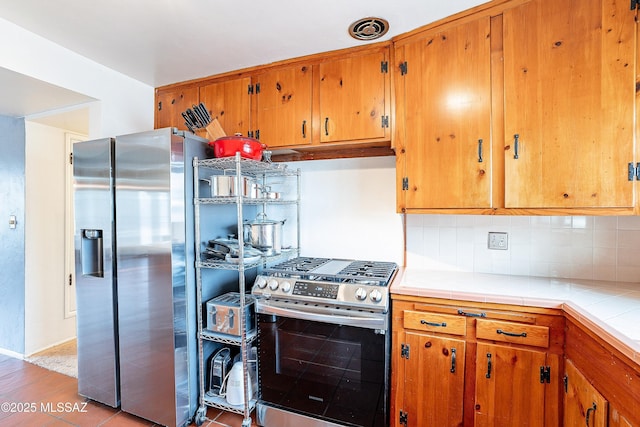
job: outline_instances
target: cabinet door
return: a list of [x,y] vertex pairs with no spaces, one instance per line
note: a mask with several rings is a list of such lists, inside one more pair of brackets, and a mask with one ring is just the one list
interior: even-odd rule
[[404,191],[406,208],[440,208],[491,207],[491,201],[491,119],[490,18],[484,17],[477,20],[433,32],[425,37],[400,47],[397,52],[400,62],[406,64],[406,72],[399,79],[397,97],[402,106],[405,118],[404,128],[405,152],[397,155],[404,157],[404,169],[401,164],[397,172],[405,171],[400,179],[407,178],[408,188]]
[[564,403],[564,426],[570,426],[607,427],[608,403],[605,399],[589,382],[568,358],[565,362],[565,373],[566,391]]
[[187,130],[184,119],[181,114],[184,111],[198,103],[198,87],[168,90],[160,90],[156,91],[156,121],[155,128],[175,127],[182,130]]
[[634,162],[635,45],[635,11],[630,11],[628,0],[594,0],[586,2],[575,0],[532,0],[522,5],[505,11],[503,16],[505,101],[505,207],[569,208],[574,207],[633,207],[633,183],[628,181],[628,163]]
[[408,359],[401,359],[405,362],[404,395],[404,408],[400,408],[407,414],[407,427],[438,426],[462,426],[463,416],[464,372],[465,364],[465,340],[430,336],[418,333],[406,332],[406,342],[410,349]]
[[213,83],[200,87],[200,101],[204,103],[212,118],[217,118],[220,124],[227,135],[241,134],[247,136],[251,130],[250,117],[250,95],[249,90],[251,83],[251,79],[247,77],[217,83]]
[[545,423],[545,384],[540,382],[540,367],[545,365],[546,356],[544,352],[490,344],[478,343],[476,357],[476,382],[475,427],[510,427],[514,426],[543,427]]
[[269,71],[256,77],[256,94],[254,98],[256,115],[254,127],[258,132],[259,139],[270,148],[311,144],[312,78],[312,70],[310,66],[302,65],[293,67]]
[[388,64],[388,48],[377,52],[352,56],[343,59],[324,62],[319,65],[319,80],[320,142],[352,141],[389,138],[389,128],[383,119],[385,116],[388,124],[388,105],[389,101],[386,96],[389,86],[389,74],[384,69],[384,63]]

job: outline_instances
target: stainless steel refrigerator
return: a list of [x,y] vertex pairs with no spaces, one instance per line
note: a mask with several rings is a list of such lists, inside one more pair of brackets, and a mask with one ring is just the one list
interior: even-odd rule
[[77,302],[78,388],[81,395],[166,426],[183,426],[189,423],[198,406],[198,393],[193,222],[193,171],[191,160],[194,156],[205,158],[207,140],[168,128],[146,132],[77,143],[73,147],[76,282]]

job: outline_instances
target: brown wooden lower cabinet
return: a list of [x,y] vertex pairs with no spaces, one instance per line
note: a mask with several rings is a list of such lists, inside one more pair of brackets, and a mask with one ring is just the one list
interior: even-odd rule
[[564,425],[569,426],[607,427],[608,402],[595,388],[575,366],[570,360],[565,360],[565,372]]
[[539,310],[527,313],[522,307],[491,304],[461,305],[453,301],[394,296],[393,308],[391,426],[399,427],[448,426],[505,426],[556,427],[561,425],[562,355],[564,318],[559,310]]
[[[584,378],[580,381],[586,382],[585,387],[597,392],[608,404],[608,410],[600,404],[593,398],[585,400],[576,411],[583,415],[580,421],[575,422],[571,419],[567,422],[565,416],[565,426],[586,426],[586,412],[596,404],[596,409],[590,412],[589,426],[630,427],[640,427],[640,366],[634,361],[607,342],[600,336],[573,317],[567,315],[566,327],[565,364],[568,378],[567,395],[572,394],[572,381],[571,374],[572,370]],[[605,421],[599,425],[599,417],[603,417]],[[568,395],[565,401],[572,401]],[[566,411],[571,411],[569,403]]]
[[426,426],[453,427],[511,427],[516,426],[543,427],[640,427],[640,364],[608,342],[603,336],[562,310],[494,304],[487,304],[400,295],[392,295],[392,369],[390,425],[394,427],[422,427]]
[[[478,343],[476,355],[476,369],[475,426],[481,427],[500,426],[520,426],[543,427],[545,423],[545,396],[548,382],[540,380],[540,369],[547,369],[547,352],[492,344]],[[556,365],[553,370],[557,369]]]
[[404,337],[406,352],[406,371],[412,373],[406,377],[404,388],[412,392],[407,393],[404,403],[404,412],[412,415],[407,417],[407,426],[423,426],[422,420],[429,420],[429,425],[440,426],[453,426],[462,425],[463,415],[463,407],[465,360],[465,341],[461,339],[441,337],[412,332],[407,332]]

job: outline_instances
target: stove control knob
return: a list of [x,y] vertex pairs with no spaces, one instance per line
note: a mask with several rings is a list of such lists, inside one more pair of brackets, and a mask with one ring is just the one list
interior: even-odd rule
[[267,281],[265,277],[261,276],[260,276],[256,279],[255,283],[258,287],[258,288],[262,289],[266,288],[267,284]]
[[355,293],[356,299],[362,301],[366,299],[367,295],[367,293],[365,289],[361,287],[357,289]]
[[291,283],[288,281],[284,281],[280,286],[281,290],[285,293],[286,293],[290,292],[291,288]]
[[376,303],[380,302],[382,299],[382,294],[379,290],[375,289],[372,291],[371,291],[369,296],[370,296],[371,301],[375,302]]
[[278,289],[279,284],[277,280],[275,279],[271,279],[268,281],[268,285],[270,289],[274,291]]

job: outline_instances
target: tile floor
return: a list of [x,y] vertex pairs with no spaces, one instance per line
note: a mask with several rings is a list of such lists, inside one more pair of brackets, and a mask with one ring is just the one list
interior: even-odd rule
[[[84,398],[77,394],[77,379],[48,370],[16,358],[0,355],[0,427],[61,427],[65,426],[92,427],[150,427],[156,424]],[[207,415],[208,420],[202,425],[206,427],[240,427],[242,423],[242,416],[209,408]]]

